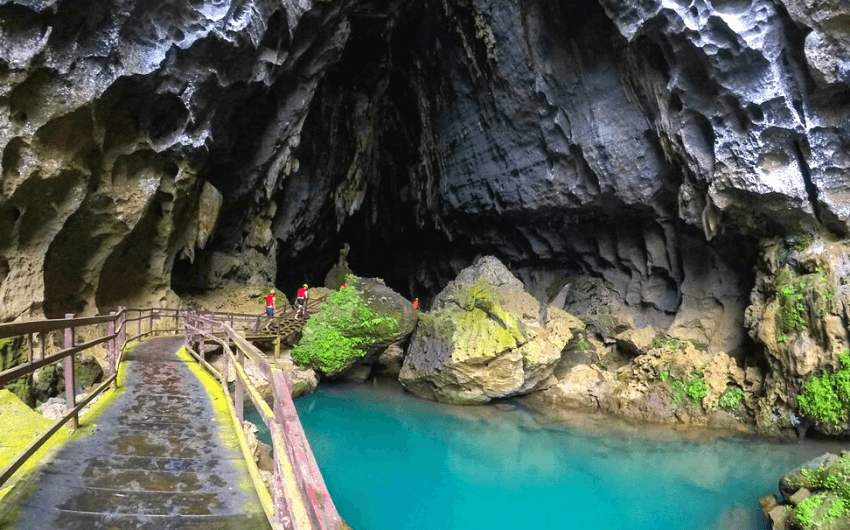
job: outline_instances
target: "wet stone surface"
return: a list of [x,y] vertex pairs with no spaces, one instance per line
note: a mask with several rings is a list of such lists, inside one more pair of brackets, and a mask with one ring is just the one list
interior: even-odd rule
[[205,388],[175,354],[183,342],[179,339],[155,339],[139,346],[129,355],[125,390],[99,419],[94,434],[61,450],[38,474],[34,491],[20,506],[20,518],[8,528],[73,530],[80,529],[261,529],[269,527],[254,491],[240,488],[240,484],[251,484],[239,448],[223,441],[236,438],[231,425],[218,423]]

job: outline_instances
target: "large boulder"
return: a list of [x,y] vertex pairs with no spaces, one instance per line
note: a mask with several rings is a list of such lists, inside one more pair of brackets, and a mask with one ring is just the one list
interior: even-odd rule
[[295,363],[312,368],[328,376],[338,376],[358,364],[367,363],[382,352],[388,345],[405,339],[415,328],[418,316],[409,301],[388,287],[380,280],[348,276],[352,280],[348,286],[333,292],[317,314],[310,318],[304,327],[302,339],[293,349],[291,355]]
[[495,257],[483,257],[462,272],[435,299],[432,311],[422,316],[398,378],[406,388],[418,396],[443,402],[463,404],[485,403],[493,399],[523,394],[541,387],[549,380],[564,348],[577,331],[584,329],[583,323],[562,310],[551,306],[543,316],[538,301],[523,290],[522,283]]

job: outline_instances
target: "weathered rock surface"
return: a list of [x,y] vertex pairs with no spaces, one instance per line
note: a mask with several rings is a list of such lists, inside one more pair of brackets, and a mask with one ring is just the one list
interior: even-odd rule
[[[643,328],[623,333],[618,341],[629,355],[637,355],[620,367],[609,366],[604,362],[576,365],[558,376],[557,383],[523,399],[526,404],[544,413],[557,416],[557,409],[598,410],[626,418],[659,423],[675,423],[747,431],[754,415],[761,389],[761,375],[756,367],[741,368],[733,358],[723,352],[711,353],[700,350],[691,342],[665,336],[652,328]],[[728,398],[738,392],[737,398]]]
[[796,400],[807,380],[816,375],[839,368],[838,358],[840,353],[850,348],[850,337],[847,332],[850,309],[850,248],[847,244],[808,238],[766,241],[761,248],[762,255],[757,272],[756,283],[752,293],[752,304],[747,310],[746,323],[752,337],[762,345],[771,370],[765,384],[761,421],[766,429],[772,426],[793,426],[800,421]]
[[485,403],[492,399],[523,394],[541,387],[548,382],[565,346],[584,325],[578,319],[553,306],[545,316],[541,316],[539,303],[523,289],[522,284],[506,267],[493,257],[483,257],[466,269],[438,295],[430,312],[420,318],[419,326],[413,336],[399,376],[401,383],[416,395],[444,402],[463,404]]

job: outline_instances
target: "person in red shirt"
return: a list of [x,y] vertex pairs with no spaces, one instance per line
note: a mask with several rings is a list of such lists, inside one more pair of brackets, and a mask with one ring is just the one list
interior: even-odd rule
[[273,288],[267,296],[266,295],[265,302],[266,314],[269,318],[274,316],[275,300],[275,291]]
[[309,285],[305,284],[297,290],[296,305],[297,309],[296,313],[296,317],[302,316],[306,316],[306,303],[309,296],[308,287]]
[[419,301],[416,297],[412,303],[413,308],[418,310],[419,308]]

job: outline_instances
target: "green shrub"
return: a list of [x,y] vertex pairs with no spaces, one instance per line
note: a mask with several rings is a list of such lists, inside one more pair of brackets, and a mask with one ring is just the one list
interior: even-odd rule
[[293,349],[291,354],[294,361],[299,364],[310,366],[325,373],[336,373],[344,369],[354,360],[364,355],[368,346],[377,338],[392,332],[399,328],[397,318],[375,314],[364,302],[355,288],[347,287],[334,292],[318,313],[308,320],[304,327],[302,340]]
[[737,387],[729,387],[720,396],[718,400],[718,406],[723,409],[729,411],[736,411],[740,408],[743,396],[743,392],[741,388]]
[[589,343],[586,339],[581,339],[577,344],[578,349],[581,350],[585,350],[589,349]]
[[847,421],[850,410],[850,351],[844,351],[839,356],[840,368],[833,373],[828,373],[810,378],[804,385],[803,390],[797,398],[797,403],[800,411],[806,416],[827,426],[838,427]]
[[670,375],[670,374],[669,370],[666,370],[666,369],[659,373],[659,379],[661,382],[665,382],[669,379]]

